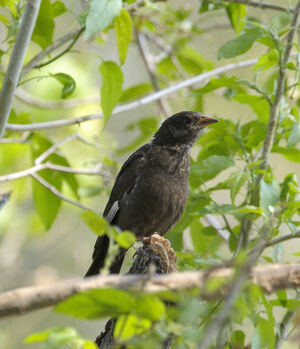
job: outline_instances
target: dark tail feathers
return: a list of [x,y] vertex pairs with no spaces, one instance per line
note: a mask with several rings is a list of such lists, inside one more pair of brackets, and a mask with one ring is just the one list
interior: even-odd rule
[[[106,257],[108,253],[109,247],[109,239],[107,235],[102,235],[97,239],[93,256],[93,261],[85,276],[86,277],[99,274],[101,269],[104,267]],[[123,248],[120,248],[118,253],[115,258],[109,269],[111,274],[118,274],[120,271],[126,254],[127,250]]]

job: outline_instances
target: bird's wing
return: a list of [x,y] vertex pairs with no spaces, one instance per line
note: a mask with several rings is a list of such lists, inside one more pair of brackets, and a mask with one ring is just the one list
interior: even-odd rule
[[117,177],[114,185],[112,189],[110,197],[105,208],[103,216],[106,218],[109,223],[113,224],[116,216],[119,210],[122,209],[122,199],[125,194],[131,192],[135,185],[140,174],[140,172],[145,163],[148,150],[151,146],[150,144],[146,144],[131,155],[126,161],[123,165]]

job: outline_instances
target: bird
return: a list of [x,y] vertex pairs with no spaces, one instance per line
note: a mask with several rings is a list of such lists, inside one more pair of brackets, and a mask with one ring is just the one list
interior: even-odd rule
[[[117,176],[103,214],[109,224],[117,226],[122,230],[128,230],[134,233],[138,239],[149,237],[155,233],[163,236],[177,222],[183,213],[187,200],[189,188],[190,161],[191,149],[205,129],[219,120],[195,111],[181,111],[165,119],[151,141],[138,149],[125,161]],[[92,264],[86,273],[85,277],[99,274],[104,265],[109,250],[110,238],[106,235],[102,235],[97,238],[94,248]],[[109,269],[110,274],[119,274],[127,250],[120,247],[116,256]]]

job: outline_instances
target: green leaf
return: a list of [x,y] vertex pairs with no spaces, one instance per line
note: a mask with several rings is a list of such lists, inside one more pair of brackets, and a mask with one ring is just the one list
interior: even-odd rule
[[263,180],[262,181],[260,187],[260,207],[263,208],[263,209],[267,216],[271,216],[273,212],[272,208],[276,205],[279,200],[280,194],[280,189],[278,183],[274,181],[272,183],[268,183]]
[[236,77],[229,77],[231,78],[225,77],[222,77],[218,78],[214,78],[209,81],[205,86],[199,89],[193,91],[196,92],[194,93],[201,94],[208,93],[217,89],[224,87],[230,87],[228,88],[234,87],[238,84],[238,80],[240,80]]
[[59,328],[55,328],[45,331],[38,333],[33,334],[26,337],[24,341],[25,343],[46,342],[47,348],[56,349],[61,348],[66,346],[64,345],[72,343],[74,345],[76,343],[81,343],[82,341],[81,337],[80,337],[75,329],[70,327],[61,327]]
[[240,34],[245,25],[246,7],[245,5],[236,3],[232,3],[227,5],[226,7],[226,11],[229,18],[232,26],[235,30],[238,36]]
[[300,123],[299,121],[295,124],[294,124],[289,135],[288,140],[288,147],[292,147],[296,145],[297,145],[300,140]]
[[53,12],[53,17],[57,17],[61,15],[67,11],[67,9],[64,3],[60,1],[56,1],[52,4]]
[[201,215],[209,213],[218,214],[231,214],[239,216],[243,216],[246,214],[254,214],[263,215],[264,213],[263,209],[262,208],[250,205],[243,206],[237,207],[233,205],[227,204],[219,205],[215,204],[211,204],[199,212]]
[[285,11],[274,16],[269,23],[269,26],[274,30],[277,32],[279,32],[285,28],[290,24],[291,20],[291,15]]
[[124,103],[138,98],[141,97],[147,93],[152,91],[153,89],[153,85],[149,83],[140,83],[128,88],[123,91],[121,96],[119,100],[120,103]]
[[122,94],[123,76],[122,70],[120,68],[117,64],[111,61],[106,61],[108,62],[103,62],[100,66],[100,71],[102,76],[101,99],[101,105],[104,115],[104,120],[107,121],[113,110],[115,106],[118,102]]
[[61,94],[61,98],[65,99],[66,98],[70,96],[74,91],[76,87],[76,83],[74,79],[69,75],[64,73],[58,73],[54,74],[51,74],[51,77],[55,78],[59,83],[63,85],[62,93]]
[[31,334],[27,336],[24,340],[24,343],[28,343],[41,342],[46,341],[49,336],[49,334],[54,330],[52,329],[53,330],[48,330],[36,333]]
[[126,341],[135,336],[139,336],[140,335],[144,332],[150,329],[152,325],[151,321],[147,319],[142,319],[132,314],[128,314],[130,315],[124,315],[119,317],[116,322],[114,329],[114,338],[117,338],[119,342],[120,341]]
[[259,58],[256,64],[253,69],[257,71],[260,67],[260,70],[265,70],[277,64],[278,63],[279,55],[279,51],[276,49],[274,49],[268,52],[268,53],[261,56]]
[[136,305],[136,300],[128,293],[124,291],[115,289],[94,289],[74,295],[60,303],[55,307],[55,311],[79,318],[88,319],[93,319],[107,317],[116,317],[125,314],[130,314]]
[[240,330],[236,330],[238,331],[234,331],[231,336],[230,343],[237,345],[238,343],[238,345],[243,347],[244,346],[245,336],[244,332]]
[[253,110],[256,113],[259,120],[264,123],[267,123],[269,118],[270,105],[266,99],[260,96],[255,95],[243,94],[237,94],[233,99],[238,102],[244,104],[248,104]]
[[[39,216],[46,230],[50,228],[56,217],[61,204],[61,199],[38,182],[33,177],[32,182],[32,186],[34,202]],[[39,176],[41,177],[58,190],[61,191],[63,181],[65,181],[74,193],[77,199],[78,197],[77,191],[78,189],[78,184],[75,176],[71,173],[66,173],[50,170],[44,170],[39,172]],[[41,134],[36,133],[31,137],[32,145],[32,163],[40,155],[50,148],[53,144],[51,141]],[[51,154],[47,159],[49,162],[63,166],[69,167],[68,161],[63,157],[57,154]]]
[[234,39],[231,40],[222,45],[218,51],[217,55],[218,59],[225,58],[232,58],[245,53],[246,52],[250,49],[255,41],[261,36],[261,31],[256,28],[255,28],[242,35],[239,36]]
[[[33,197],[36,209],[39,216],[46,230],[50,228],[54,221],[61,205],[61,199],[55,195],[48,189],[38,182],[32,177],[32,183]],[[55,171],[49,170],[44,170],[39,173],[39,176],[46,180],[50,185],[54,186],[57,190],[61,191],[62,185],[62,177],[61,173]],[[37,157],[46,150],[52,145],[49,141],[41,136],[34,135],[36,136],[32,138],[33,141],[32,156],[34,160]]]
[[84,38],[87,39],[101,31],[107,27],[111,24],[115,17],[119,16],[120,12],[122,8],[122,0],[89,0],[89,8],[87,17],[86,22],[86,28]]
[[114,239],[118,244],[120,246],[127,249],[133,245],[136,240],[136,237],[132,232],[128,231],[124,231],[120,233],[115,235],[114,238]]
[[208,180],[213,178],[225,169],[234,165],[234,159],[223,156],[213,155],[200,162],[192,164],[191,170],[190,183],[192,187],[197,187],[202,184]]
[[39,45],[43,50],[47,46],[52,43],[53,35],[55,24],[53,18],[53,8],[50,0],[42,0],[38,15],[32,36],[32,41]]
[[210,70],[213,68],[213,64],[208,60],[202,57],[202,55],[196,50],[193,47],[186,45],[179,50],[176,56],[184,69],[189,73],[194,74],[199,74],[204,71],[206,70]]
[[300,150],[295,148],[287,148],[275,146],[272,148],[272,152],[281,154],[288,160],[293,162],[300,163]]
[[82,221],[83,220],[90,229],[98,235],[100,235],[104,234],[108,227],[108,223],[107,222],[104,218],[99,216],[95,213],[91,211],[86,211],[81,214]]
[[229,178],[230,186],[230,194],[232,203],[234,204],[235,198],[238,193],[243,186],[249,178],[249,173],[244,171],[240,171],[238,172],[232,173]]
[[130,14],[125,10],[123,9],[118,17],[115,18],[114,23],[116,33],[117,43],[120,61],[121,65],[123,65],[126,59],[128,48],[131,40],[132,34],[132,22]]
[[149,319],[149,320],[153,321],[157,321],[164,317],[166,313],[166,309],[164,304],[157,296],[151,295],[143,295],[137,299],[137,303],[135,308],[134,310],[137,315],[143,318]]

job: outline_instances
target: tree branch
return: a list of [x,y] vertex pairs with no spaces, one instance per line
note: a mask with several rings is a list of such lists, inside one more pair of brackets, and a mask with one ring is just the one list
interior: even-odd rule
[[0,183],[2,182],[6,182],[15,180],[27,177],[39,172],[43,170],[51,170],[76,174],[83,175],[100,175],[104,177],[110,178],[109,174],[96,168],[92,169],[81,169],[58,165],[48,162],[42,164],[38,164],[30,168],[20,171],[5,175],[1,176],[0,177]]
[[69,198],[65,196],[52,185],[49,183],[43,178],[37,174],[36,173],[32,173],[31,176],[32,177],[36,180],[42,185],[50,191],[56,196],[63,200],[64,201],[69,203],[81,209],[87,210],[95,212],[94,210],[84,205],[79,202]]
[[293,234],[288,234],[281,237],[276,238],[272,240],[266,242],[265,244],[265,248],[273,246],[282,242],[297,238],[300,238],[300,231],[297,232]]
[[[152,276],[148,274],[134,275],[101,275],[84,279],[75,279],[63,281],[50,285],[33,286],[29,287],[16,289],[0,294],[0,317],[23,314],[50,306],[52,306],[73,295],[90,289],[103,288],[114,288],[128,290],[142,290],[148,293],[153,293],[168,290],[185,290],[193,288],[198,288],[203,292],[206,285],[211,279],[216,277],[229,279],[233,276],[235,271],[229,268],[221,268],[210,271],[202,271],[175,273],[159,275],[157,274]],[[300,264],[283,265],[277,264],[257,267],[252,270],[251,277],[251,281],[255,284],[260,285],[265,292],[270,293],[274,292],[280,289],[292,289],[300,286]]]
[[[151,53],[145,36],[142,32],[136,32],[137,41],[139,50],[149,75],[150,79],[155,90],[156,91],[160,91],[158,80],[155,74],[155,67]],[[171,112],[169,107],[162,97],[156,101],[158,102],[160,108],[163,112],[165,116],[166,117],[170,116]]]
[[[127,104],[122,105],[115,108],[112,115],[116,115],[127,111],[135,109],[148,104],[184,88],[194,85],[201,82],[204,82],[214,76],[228,72],[232,70],[248,67],[254,65],[257,61],[257,59],[250,59],[242,62],[234,63],[221,67],[215,69],[186,80],[162,90]],[[68,119],[39,123],[35,123],[26,125],[22,124],[7,124],[6,129],[14,131],[31,131],[36,130],[58,128],[78,124],[92,120],[103,118],[103,113],[94,114]]]
[[248,0],[222,0],[225,2],[233,3],[237,3],[244,4],[248,6],[255,7],[263,9],[270,9],[280,11],[293,11],[293,9],[291,7],[280,5],[270,3],[262,1],[263,0],[258,1]]
[[20,89],[16,90],[15,97],[21,101],[25,103],[39,108],[48,109],[56,109],[75,108],[87,104],[99,104],[100,100],[99,96],[86,96],[81,98],[77,98],[61,100],[56,100],[50,101],[41,99],[31,95],[25,91],[19,88]]
[[52,52],[69,41],[75,39],[79,34],[79,37],[81,33],[83,29],[84,28],[79,28],[72,32],[68,33],[60,38],[59,39],[48,46],[42,51],[35,56],[24,66],[22,71],[21,76],[25,75],[33,69],[38,67],[38,63]]
[[[280,62],[275,98],[271,105],[266,137],[263,145],[261,158],[262,162],[260,168],[262,170],[267,170],[269,157],[274,141],[277,122],[279,114],[279,109],[281,100],[284,93],[284,87],[286,75],[286,65],[290,57],[293,44],[293,40],[298,26],[298,22],[300,7],[300,0],[299,0],[293,11],[294,13],[291,25],[291,29],[288,34],[286,46],[283,58]],[[248,218],[244,218],[241,224],[241,228],[236,253],[237,254],[241,248],[247,248],[249,244],[249,234],[252,224]],[[257,175],[255,183],[255,189],[251,196],[251,204],[258,205],[259,198],[260,184],[264,176],[264,172]]]
[[11,109],[15,90],[18,83],[26,51],[30,41],[38,13],[41,0],[27,0],[26,8],[22,17],[21,24],[16,39],[5,76],[2,88],[0,94],[0,139],[2,138]]

